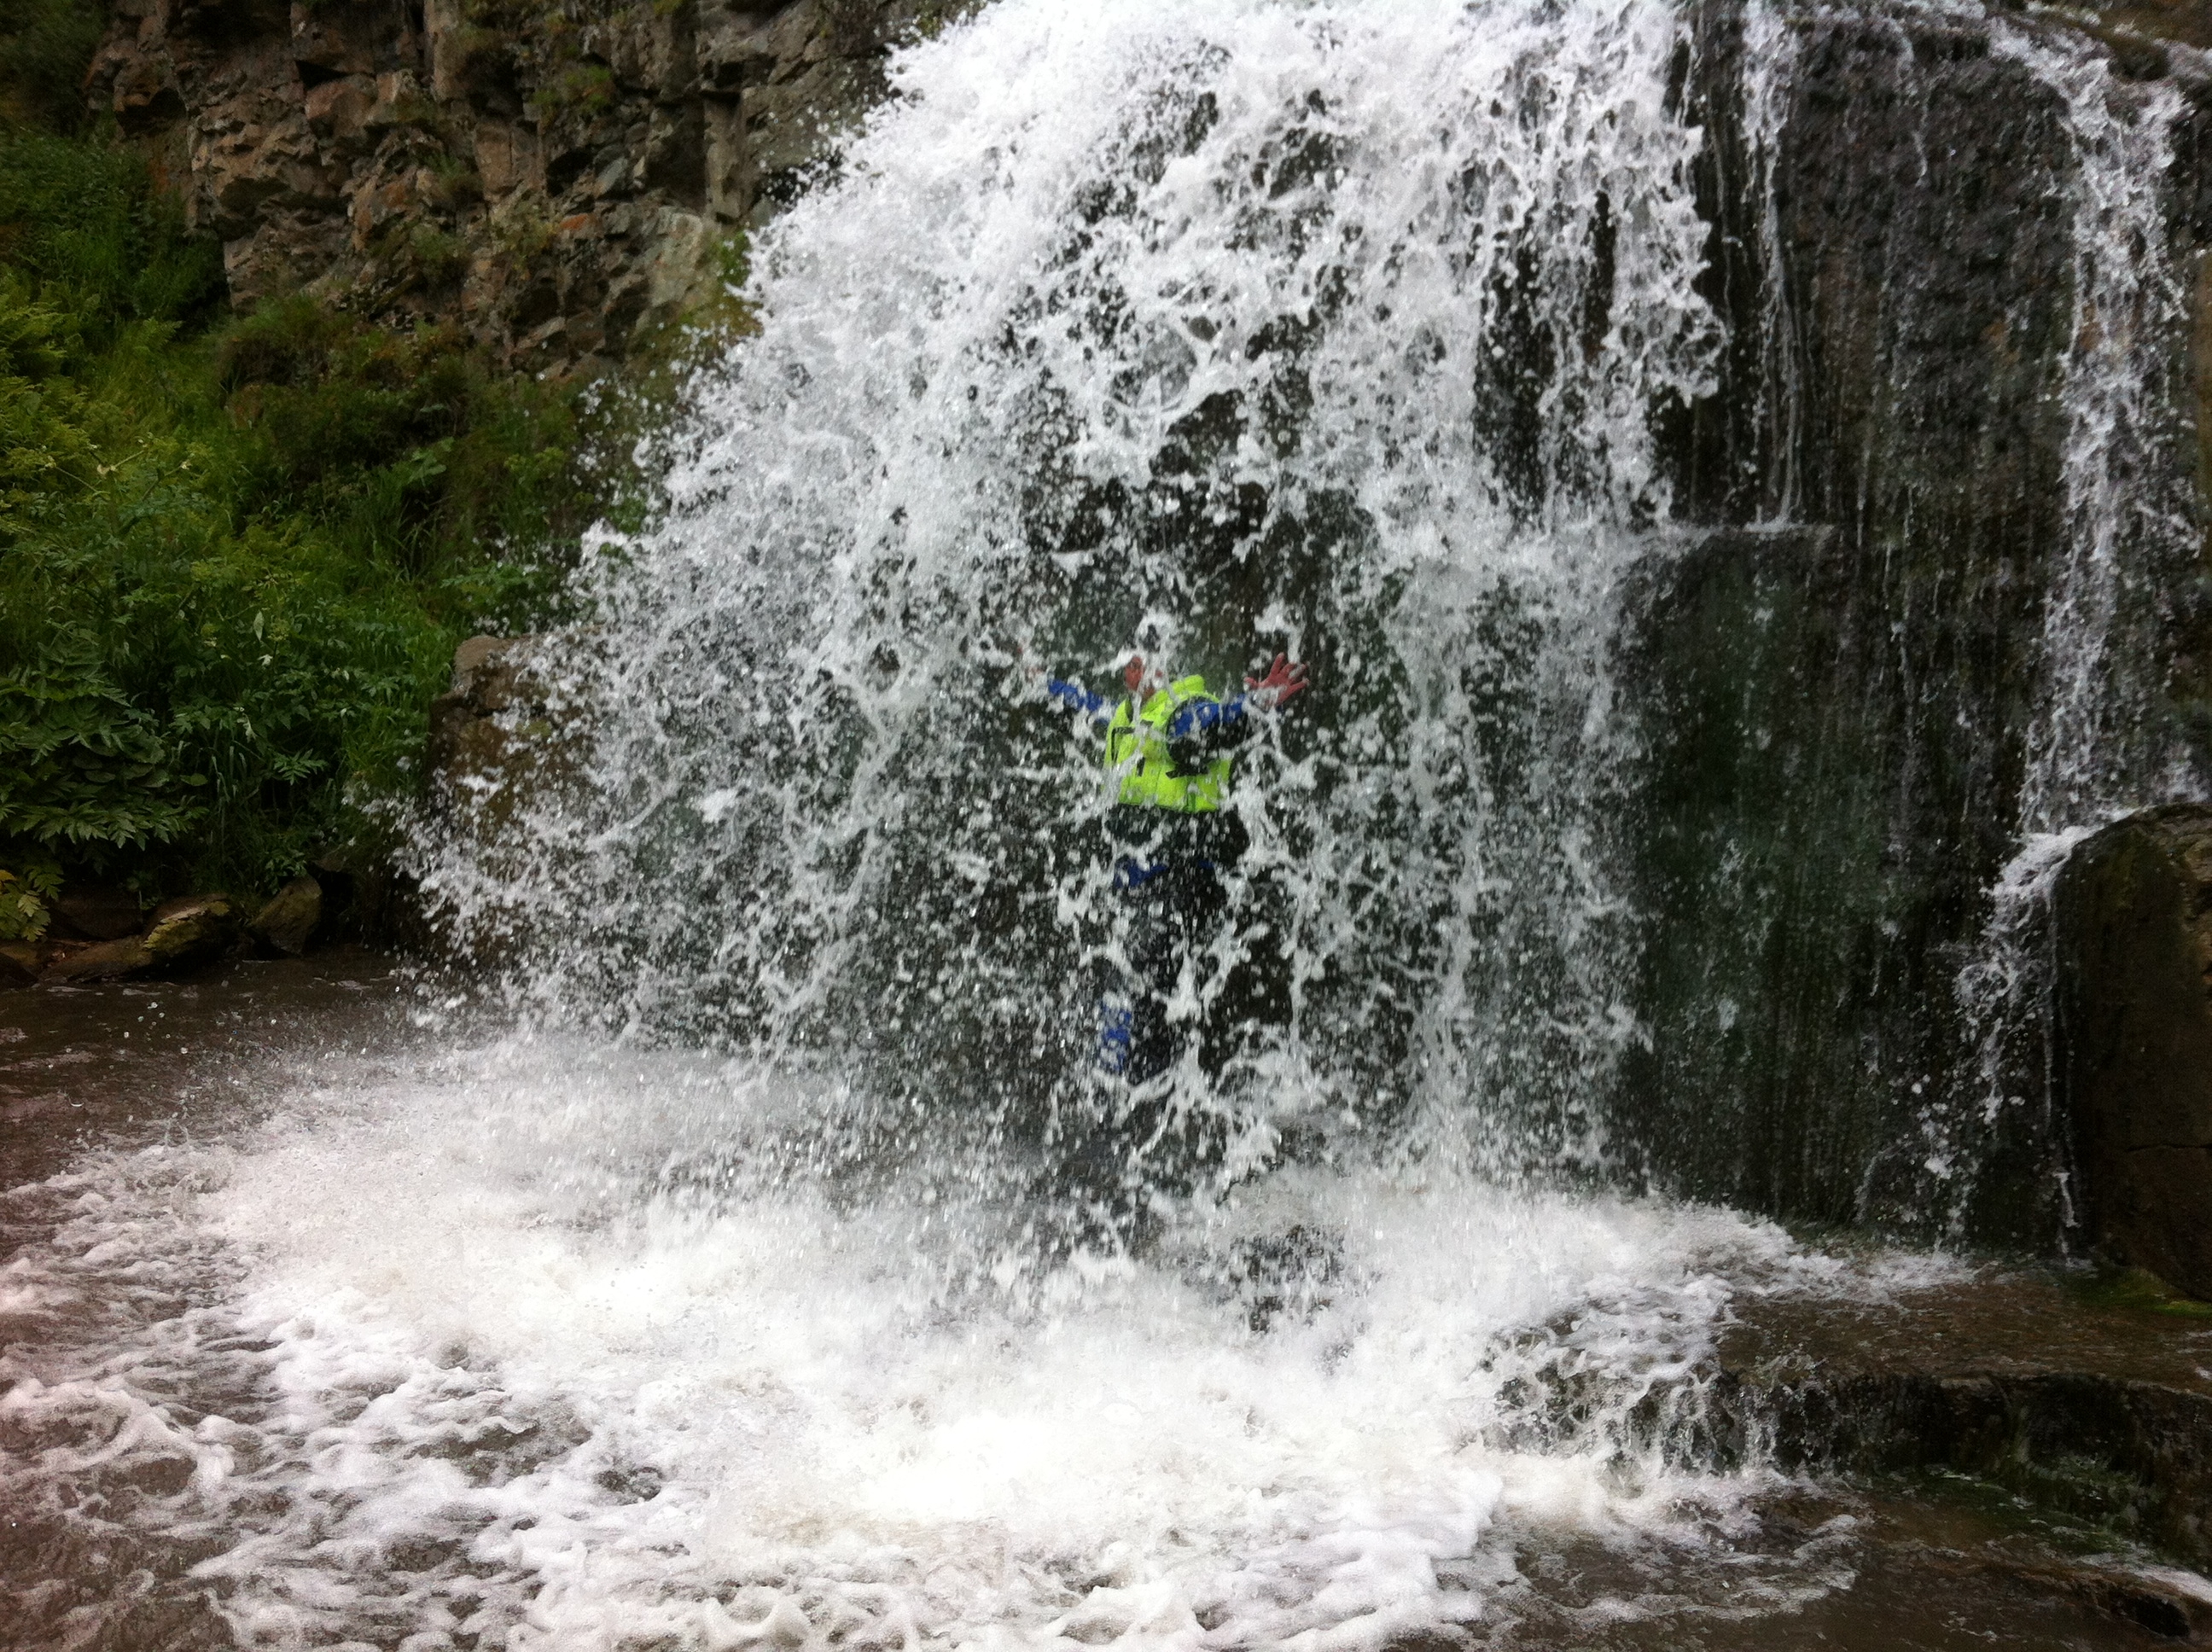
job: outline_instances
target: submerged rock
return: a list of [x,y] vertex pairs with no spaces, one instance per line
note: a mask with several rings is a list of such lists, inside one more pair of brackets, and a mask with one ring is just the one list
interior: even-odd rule
[[2056,1076],[2069,1115],[2080,1178],[2079,1212],[2094,1243],[2117,1260],[2144,1268],[2193,1296],[2212,1299],[2212,805],[2179,804],[2143,811],[2103,829],[2078,847],[2058,878],[2054,895]]
[[289,881],[260,908],[247,927],[251,934],[280,953],[296,957],[304,952],[323,921],[323,895],[320,883],[313,876],[303,875]]

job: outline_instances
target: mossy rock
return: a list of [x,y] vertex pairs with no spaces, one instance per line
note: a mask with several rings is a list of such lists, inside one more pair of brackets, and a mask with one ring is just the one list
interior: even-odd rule
[[148,974],[154,963],[142,937],[135,936],[97,943],[58,957],[48,965],[41,979],[47,981],[66,983],[125,980]]
[[236,937],[241,925],[239,912],[228,895],[212,894],[170,902],[157,908],[140,940],[149,957],[150,969],[169,970],[185,967],[218,957]]

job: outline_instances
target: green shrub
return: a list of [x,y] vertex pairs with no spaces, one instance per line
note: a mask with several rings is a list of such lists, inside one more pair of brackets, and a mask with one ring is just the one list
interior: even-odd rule
[[[573,392],[502,372],[451,329],[385,330],[300,295],[211,328],[216,260],[161,207],[130,157],[46,135],[0,134],[0,865],[11,869],[0,905],[35,890],[27,867],[131,880],[147,894],[197,887],[268,888],[298,872],[312,853],[362,829],[363,800],[406,786],[456,641],[473,629],[518,629],[544,620],[562,588],[562,562],[544,549],[572,536],[592,506],[573,480],[579,418]],[[0,925],[30,923],[27,909],[8,906]]]
[[63,132],[75,132],[88,124],[89,112],[79,91],[107,23],[108,7],[82,0],[0,0],[0,117],[13,124],[25,124]]
[[61,874],[58,865],[44,860],[27,863],[20,873],[0,867],[0,942],[38,940],[44,935],[51,920],[50,904],[60,891]]
[[132,321],[160,319],[186,323],[205,320],[222,294],[221,249],[210,239],[189,237],[176,207],[149,189],[143,164],[131,154],[34,131],[0,131],[0,260],[52,292],[66,292],[87,327],[102,337]]

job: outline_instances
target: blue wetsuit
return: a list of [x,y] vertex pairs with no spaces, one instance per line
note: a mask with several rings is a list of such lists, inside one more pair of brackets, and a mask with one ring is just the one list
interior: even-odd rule
[[[1182,1048],[1182,1030],[1167,1017],[1186,959],[1197,951],[1226,910],[1219,871],[1239,858],[1246,844],[1242,823],[1232,811],[1188,811],[1120,802],[1107,812],[1106,830],[1116,846],[1111,882],[1122,909],[1118,923],[1127,969],[1101,963],[1097,1067],[1134,1085],[1156,1077],[1174,1065]],[[1258,725],[1248,695],[1193,699],[1178,708],[1164,725],[1170,759],[1176,771],[1196,774],[1249,738]],[[1103,731],[1118,703],[1073,683],[1048,677],[1047,693]]]
[[[1249,716],[1249,697],[1241,694],[1225,701],[1193,700],[1179,708],[1169,720],[1166,731],[1172,749],[1176,743],[1203,739],[1207,736],[1243,731]],[[1048,695],[1085,714],[1102,729],[1111,717],[1116,702],[1077,684],[1048,676],[1044,683]]]

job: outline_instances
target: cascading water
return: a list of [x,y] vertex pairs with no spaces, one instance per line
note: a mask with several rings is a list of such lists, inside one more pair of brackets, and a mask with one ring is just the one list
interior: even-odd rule
[[[50,1326],[114,1299],[0,1399],[9,1497],[87,1545],[167,1542],[243,1645],[599,1649],[1101,1644],[1376,1649],[1465,1631],[1498,1644],[1621,1646],[1790,1609],[1851,1579],[1849,1519],[1759,1540],[1761,1501],[1787,1487],[1759,1451],[1718,1452],[1705,1370],[1735,1303],[1787,1292],[1863,1299],[1945,1274],[1941,1260],[1821,1256],[1728,1212],[1607,1193],[1647,1096],[1621,1076],[1673,1036],[1651,989],[1650,889],[1623,842],[1652,826],[1663,727],[1622,666],[1654,571],[1694,566],[1723,495],[1765,556],[1858,531],[1886,562],[1889,478],[1820,450],[1844,427],[1818,309],[1850,283],[1806,262],[1800,97],[1833,43],[1785,8],[1519,0],[1480,6],[1005,0],[893,63],[894,99],[755,249],[760,331],[695,386],[685,420],[656,445],[667,508],[652,531],[610,543],[581,576],[592,621],[535,647],[562,740],[424,853],[423,884],[462,943],[505,963],[495,1020],[426,999],[413,1051],[281,1072],[273,1119],[228,1144],[93,1155],[0,1211],[40,1232],[0,1280],[0,1310]],[[1223,689],[1279,651],[1310,662],[1315,684],[1239,756],[1231,805],[1249,843],[1178,987],[1192,1038],[1166,1083],[1180,1117],[1214,1121],[1199,1173],[1163,1163],[1147,1223],[1066,1222],[1069,1152],[1127,1100],[1096,1071],[1100,967],[1124,941],[1098,734],[1046,700],[1036,667],[1104,689],[1133,642]],[[2172,304],[2138,173],[2157,163],[2161,105],[2098,83],[2080,52],[1996,23],[2003,52],[2060,91],[2101,212],[2077,232],[2066,534],[2045,616],[2050,674],[2027,830],[2058,829],[2059,764],[2099,727],[2096,629],[2124,622],[2131,529],[2106,531],[2155,417],[2129,386]],[[1764,1010],[1702,951],[1688,994],[1695,1025],[1733,1039]],[[1684,434],[1731,397],[1745,434],[1718,484],[1683,460]],[[1729,736],[1764,752],[1797,685],[1765,702],[1727,682]],[[1710,1067],[1651,1093],[1735,1136]],[[1746,832],[1678,835],[1755,898]],[[1749,975],[1788,910],[1768,902],[1722,962]],[[1735,671],[1772,604],[1759,586],[1716,668]],[[1904,12],[1866,21],[1907,63],[1919,47]],[[1738,76],[1711,52],[1720,15],[1741,21]],[[1881,358],[1918,418],[1906,351]],[[1858,1063],[1886,1085],[1917,1050]]]
[[1705,152],[1700,202],[1717,226],[1705,286],[1730,321],[1720,386],[1680,435],[1682,515],[1741,525],[1652,563],[1629,603],[1615,675],[1645,758],[1618,857],[1644,923],[1636,1006],[1652,1042],[1630,1052],[1615,1136],[1632,1138],[1662,1185],[1818,1220],[1878,1224],[1944,1239],[2050,1247],[2065,1226],[2066,1128],[2049,1102],[2042,893],[2069,845],[2113,814],[2199,787],[2169,680],[2200,540],[2188,458],[2181,270],[2200,239],[2179,141],[2194,94],[2049,21],[1942,5],[1723,9],[1701,28],[1692,106],[1721,140]]
[[1759,519],[1778,525],[1794,520],[1801,507],[1797,460],[1804,443],[1804,392],[1802,352],[1791,333],[1795,322],[1779,192],[1780,153],[1792,75],[1800,51],[1800,31],[1773,5],[1755,3],[1744,8],[1742,49],[1745,146],[1752,173],[1747,192],[1754,206],[1761,303],[1759,319],[1759,451],[1771,456]]
[[1048,710],[1018,659],[1109,686],[1117,652],[1147,629],[1174,667],[1226,685],[1279,649],[1311,660],[1317,687],[1245,762],[1232,801],[1251,841],[1194,990],[1239,1030],[1202,1100],[1234,1115],[1244,1163],[1297,1120],[1414,1127],[1401,1140],[1497,1171],[1595,1162],[1606,1061],[1634,1027],[1618,973],[1617,908],[1592,843],[1613,738],[1601,660],[1609,584],[1667,515],[1652,418],[1709,388],[1717,322],[1694,289],[1705,231],[1689,198],[1697,135],[1668,112],[1668,76],[1681,26],[1673,9],[1221,7],[1069,15],[1018,6],[902,61],[906,98],[851,149],[845,180],[799,207],[765,240],[753,292],[766,326],[698,396],[672,453],[668,519],[623,552],[597,595],[605,631],[575,659],[571,698],[593,732],[587,787],[533,815],[511,854],[447,863],[431,878],[470,938],[523,925],[534,992],[640,1032],[823,1059],[882,1097],[1034,1126],[1083,1102],[1092,1031],[1091,957],[1111,938],[1097,738]]
[[[2018,806],[2018,852],[1996,881],[1979,955],[1960,972],[1957,988],[1978,1048],[1948,1105],[1928,1113],[1929,1169],[1939,1181],[1971,1186],[1974,1165],[2005,1129],[2039,1139],[2063,1234],[2070,1238],[2072,1159],[2049,1102],[2050,896],[2069,852],[2100,826],[2137,807],[2203,793],[2203,778],[2164,710],[2160,607],[2194,562],[2202,540],[2181,415],[2186,313],[2161,184],[2174,162],[2173,133],[2185,101],[2171,84],[2129,85],[2103,58],[2002,28],[1992,42],[2063,99],[2070,150],[2072,346],[2067,359],[2063,463],[2064,544],[2052,568],[2044,603],[2040,668]],[[1934,1195],[1958,1230],[1967,1198]]]

